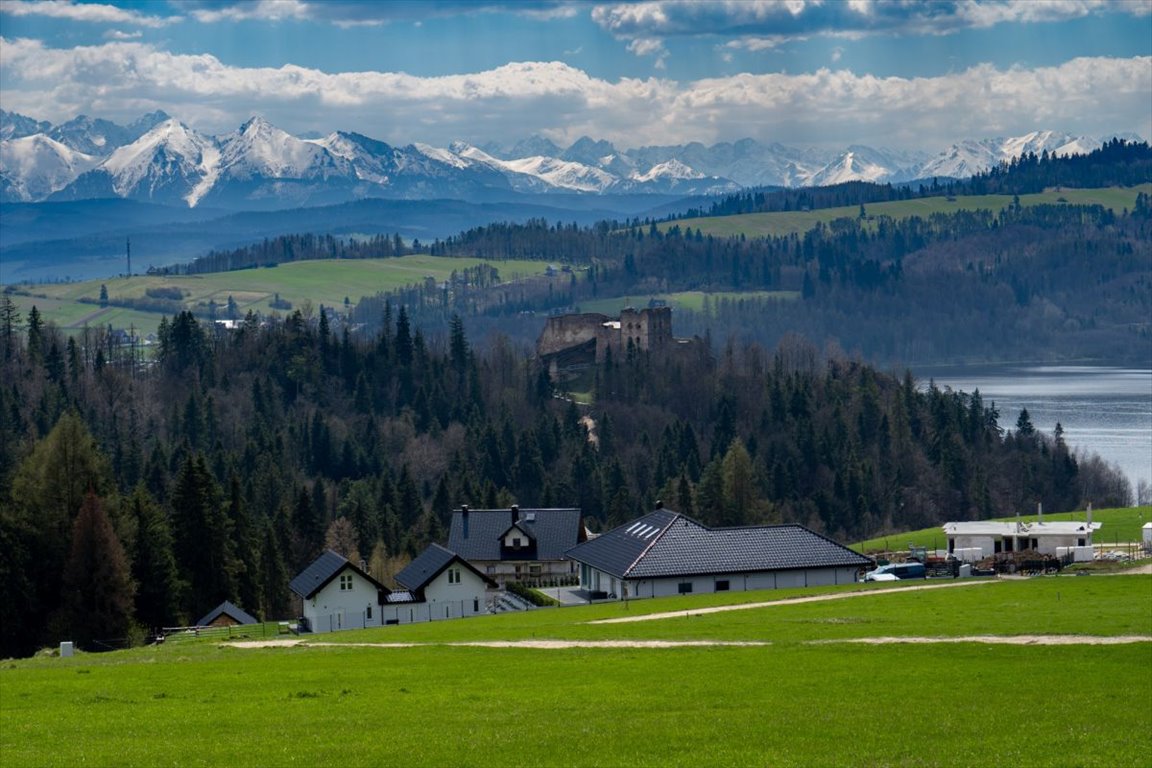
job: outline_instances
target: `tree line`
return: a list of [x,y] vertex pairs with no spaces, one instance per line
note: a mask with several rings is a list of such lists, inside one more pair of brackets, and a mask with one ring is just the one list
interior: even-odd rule
[[404,305],[385,304],[376,333],[331,330],[331,311],[247,319],[227,332],[184,311],[163,322],[157,346],[146,359],[124,352],[108,334],[67,336],[35,311],[22,319],[7,297],[0,297],[0,547],[0,655],[22,655],[65,638],[83,643],[141,637],[146,629],[187,624],[227,598],[263,619],[292,616],[287,581],[328,545],[385,578],[430,541],[441,541],[456,506],[579,506],[592,529],[605,529],[649,511],[658,499],[711,525],[798,522],[844,541],[910,528],[1030,509],[1039,501],[1049,510],[1128,502],[1125,480],[1103,463],[1080,464],[1058,434],[1039,435],[1023,413],[1005,430],[996,409],[980,397],[890,376],[842,355],[826,355],[796,336],[770,348],[732,340],[715,350],[700,344],[692,354],[660,358],[631,347],[587,373],[593,405],[576,404],[523,347],[500,335],[476,345],[457,315],[443,332],[424,332]]

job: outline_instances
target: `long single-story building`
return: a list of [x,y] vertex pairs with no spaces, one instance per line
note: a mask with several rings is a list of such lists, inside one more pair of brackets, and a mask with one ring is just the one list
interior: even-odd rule
[[568,557],[579,563],[580,587],[596,597],[628,598],[844,584],[856,582],[860,570],[873,567],[874,561],[800,525],[777,525],[712,528],[659,505],[648,515],[589,540],[568,551]]
[[990,521],[949,522],[942,527],[947,539],[948,552],[961,560],[974,561],[998,554],[1030,550],[1049,555],[1061,555],[1071,551],[1076,560],[1092,560],[1093,533],[1101,528],[1102,523],[1087,521],[1036,521],[1032,522]]
[[507,509],[470,509],[466,505],[453,512],[447,549],[457,554],[489,578],[501,583],[509,581],[533,581],[575,578],[575,563],[565,558],[567,550],[586,540],[587,536],[579,509],[569,508],[522,509],[514,505]]

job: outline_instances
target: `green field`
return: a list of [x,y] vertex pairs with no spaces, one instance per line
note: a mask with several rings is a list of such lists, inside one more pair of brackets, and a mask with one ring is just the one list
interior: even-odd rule
[[638,296],[625,296],[581,302],[579,308],[581,312],[598,313],[614,316],[627,307],[646,307],[651,299],[663,300],[674,309],[702,312],[707,306],[724,300],[737,301],[743,299],[774,299],[784,301],[791,301],[799,298],[799,291],[728,291],[724,292],[682,291]]
[[[689,227],[718,237],[743,236],[751,237],[801,235],[820,223],[827,224],[836,219],[858,217],[860,209],[858,205],[808,211],[762,213],[680,220],[659,225],[662,231],[674,226]],[[900,219],[916,216],[927,217],[931,214],[983,209],[999,211],[1013,202],[1012,195],[984,195],[986,196],[933,197],[865,205],[866,213],[870,217],[883,216]],[[1021,205],[1057,204],[1061,199],[1072,204],[1099,204],[1118,212],[1125,208],[1132,210],[1138,192],[1152,193],[1152,182],[1129,188],[1073,189],[1052,190],[1036,194],[1019,195]]]
[[[1152,744],[1152,709],[1146,705],[1152,678],[1152,577],[1148,576],[992,580],[927,591],[885,587],[849,599],[802,603],[627,624],[587,624],[598,618],[808,595],[815,591],[743,593],[580,607],[316,636],[334,646],[240,649],[202,640],[71,659],[43,657],[0,664],[0,758],[5,766],[301,765],[494,766],[944,766],[984,764],[1079,766],[1144,766]],[[836,641],[854,638],[1045,634],[1143,637],[1117,645],[851,644]],[[758,646],[503,648],[450,646],[454,641],[545,639],[752,641]],[[350,643],[413,643],[411,647],[360,647]],[[828,591],[861,592],[855,585]]]
[[[80,299],[99,299],[101,285],[106,285],[110,301],[143,298],[148,289],[176,287],[183,291],[185,308],[203,313],[210,301],[215,301],[221,317],[231,295],[243,314],[250,309],[266,314],[272,310],[269,304],[277,293],[297,309],[309,301],[315,309],[319,304],[343,309],[345,297],[354,305],[362,297],[419,283],[430,277],[438,282],[448,279],[452,273],[482,263],[482,259],[433,257],[426,255],[414,255],[391,259],[302,261],[283,264],[276,267],[184,276],[141,276],[59,284],[22,285],[11,296],[24,316],[34,304],[46,320],[52,320],[66,330],[77,330],[85,326],[135,327],[147,331],[154,330],[163,314],[110,306],[103,309],[94,303],[82,303]],[[508,260],[493,262],[503,280],[543,273],[548,265],[542,262]]]
[[[1092,537],[1095,544],[1141,542],[1141,527],[1152,520],[1152,506],[1096,510],[1093,511],[1093,521],[1103,523],[1102,528]],[[942,549],[946,547],[946,539],[940,526],[921,530],[879,537],[850,545],[854,549],[862,553],[907,551],[909,546],[926,547],[930,549]],[[1071,512],[1043,515],[1045,521],[1082,521],[1086,519],[1086,512],[1082,510]],[[1037,515],[1023,515],[1018,518],[1026,522],[1038,520]],[[994,518],[1001,521],[1016,521],[1017,516]]]

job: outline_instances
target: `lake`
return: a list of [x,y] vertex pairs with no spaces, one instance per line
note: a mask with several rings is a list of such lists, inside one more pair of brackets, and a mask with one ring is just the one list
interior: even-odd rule
[[1050,436],[1057,422],[1063,426],[1065,440],[1074,451],[1094,453],[1123,471],[1132,485],[1134,501],[1137,484],[1141,479],[1152,484],[1152,370],[1106,367],[1066,366],[974,367],[924,368],[912,372],[923,386],[932,378],[938,387],[969,392],[978,389],[986,404],[994,401],[1000,413],[999,425],[1013,430],[1021,410],[1026,407],[1035,428]]

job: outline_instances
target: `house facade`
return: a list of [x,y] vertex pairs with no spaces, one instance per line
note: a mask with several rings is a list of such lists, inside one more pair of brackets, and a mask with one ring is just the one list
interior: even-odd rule
[[587,538],[580,511],[573,508],[521,509],[515,505],[507,509],[472,510],[466,505],[453,513],[447,548],[474,566],[483,575],[501,584],[511,581],[534,583],[549,581],[576,581],[576,564],[565,556],[566,552]]
[[1086,521],[1021,522],[987,521],[949,522],[943,526],[949,553],[961,560],[972,562],[998,554],[1033,550],[1043,554],[1059,556],[1071,553],[1075,560],[1092,560],[1093,533],[1101,528],[1102,523],[1090,521],[1090,517]]
[[486,590],[498,587],[495,581],[486,576],[453,551],[433,543],[395,577],[396,582],[408,591],[391,593],[382,609],[384,624],[397,624],[467,617],[487,612]]
[[728,528],[709,528],[688,517],[659,506],[654,512],[583,543],[568,552],[568,556],[579,564],[580,586],[594,597],[615,599],[845,584],[856,582],[860,571],[873,566],[873,561],[800,525],[749,526]]
[[383,584],[336,552],[328,550],[291,581],[288,587],[300,600],[301,629],[317,633],[381,625],[380,606],[386,602],[389,591]]

